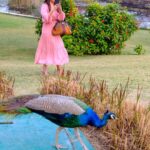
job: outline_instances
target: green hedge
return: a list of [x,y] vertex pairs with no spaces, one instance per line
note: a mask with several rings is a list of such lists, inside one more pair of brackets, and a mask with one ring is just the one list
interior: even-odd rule
[[62,8],[65,13],[67,18],[70,17],[72,17],[76,15],[77,13],[78,15],[78,9],[76,7],[74,0],[61,0],[61,2]]
[[[130,37],[132,33],[137,30],[137,27],[135,19],[133,16],[128,14],[127,11],[123,10],[121,6],[117,4],[109,4],[105,6],[102,6],[97,3],[93,3],[87,7],[86,11],[84,15],[80,14],[76,11],[72,11],[75,13],[67,16],[66,20],[68,21],[72,28],[72,35],[67,36],[63,36],[63,41],[64,39],[65,46],[70,54],[77,55],[82,55],[87,54],[91,55],[112,54],[116,54],[120,53],[124,45],[124,42]],[[67,11],[70,9],[66,9],[67,5],[63,5],[63,11],[64,9],[67,14],[71,14]],[[38,26],[36,27],[37,31],[38,31],[42,30]],[[71,1],[69,0],[64,0],[69,2]],[[36,23],[39,24],[41,23]],[[75,8],[75,4],[74,7]]]

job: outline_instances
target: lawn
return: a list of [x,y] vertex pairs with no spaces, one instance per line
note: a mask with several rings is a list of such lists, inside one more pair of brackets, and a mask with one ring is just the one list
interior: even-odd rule
[[[81,56],[83,57],[70,56],[70,63],[65,66],[65,69],[69,69],[75,72],[78,71],[82,73],[82,74],[87,73],[87,76],[93,75],[96,79],[101,80],[106,80],[110,88],[110,89],[120,83],[125,83],[129,76],[130,80],[130,84],[131,96],[135,96],[138,84],[143,87],[142,98],[147,101],[150,99],[150,32],[147,30],[138,30],[130,39],[130,40],[126,42],[126,46],[123,50],[122,55],[96,56]],[[15,77],[15,94],[17,95],[34,93],[38,93],[40,82],[40,65],[34,65],[34,56],[36,49],[38,41],[34,31],[35,21],[34,19],[30,19],[5,15],[0,14],[0,70],[5,71],[11,76]],[[141,55],[139,56],[135,54],[133,49],[137,44],[142,44],[146,51],[145,55]],[[50,68],[50,73],[54,73],[54,66]]]

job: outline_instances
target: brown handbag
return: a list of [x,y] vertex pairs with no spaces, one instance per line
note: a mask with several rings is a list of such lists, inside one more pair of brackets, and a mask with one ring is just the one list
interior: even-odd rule
[[71,28],[67,22],[65,21],[58,21],[55,25],[53,29],[52,28],[52,33],[54,36],[58,35],[63,36],[64,35],[68,35],[72,34]]

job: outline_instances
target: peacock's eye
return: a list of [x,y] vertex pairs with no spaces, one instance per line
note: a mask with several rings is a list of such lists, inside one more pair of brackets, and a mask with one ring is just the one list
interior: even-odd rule
[[114,120],[116,119],[116,116],[113,114],[112,115],[111,113],[110,118]]

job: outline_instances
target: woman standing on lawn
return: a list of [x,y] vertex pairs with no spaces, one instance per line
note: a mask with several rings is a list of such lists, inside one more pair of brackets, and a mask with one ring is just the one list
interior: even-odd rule
[[65,14],[62,10],[62,8],[60,4],[58,4],[54,5],[55,0],[45,0],[41,7],[41,13],[43,25],[42,28],[42,33],[39,42],[35,57],[35,63],[37,64],[41,64],[43,65],[42,70],[42,74],[47,75],[48,75],[48,65],[56,65],[58,75],[62,75],[63,71],[63,65],[69,62],[69,59],[68,54],[64,46],[64,44],[60,36],[53,36],[52,34],[52,30],[58,20],[64,20],[65,18]]

